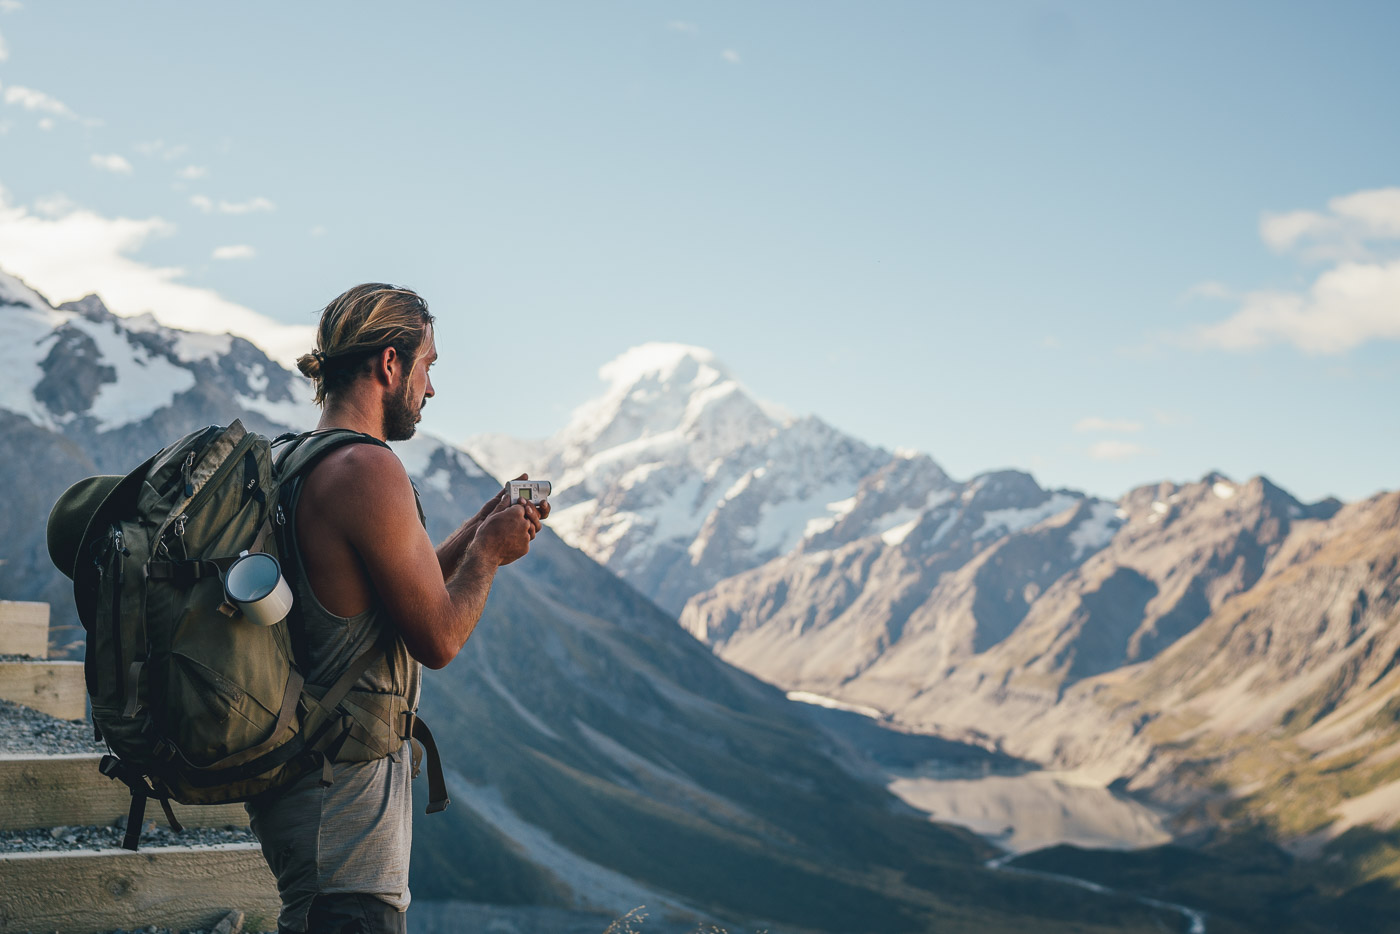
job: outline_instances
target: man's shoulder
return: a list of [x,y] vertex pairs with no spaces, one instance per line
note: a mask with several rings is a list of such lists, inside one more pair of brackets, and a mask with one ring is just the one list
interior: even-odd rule
[[367,441],[363,443],[346,443],[326,454],[307,472],[306,483],[308,488],[332,488],[343,491],[358,489],[383,489],[390,486],[408,485],[409,481],[406,470],[397,455],[385,445]]

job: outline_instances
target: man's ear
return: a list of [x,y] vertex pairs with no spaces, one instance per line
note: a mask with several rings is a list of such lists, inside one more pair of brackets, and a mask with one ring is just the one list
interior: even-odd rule
[[381,350],[376,366],[375,374],[378,379],[386,384],[390,382],[395,374],[401,375],[401,359],[394,347],[390,346]]

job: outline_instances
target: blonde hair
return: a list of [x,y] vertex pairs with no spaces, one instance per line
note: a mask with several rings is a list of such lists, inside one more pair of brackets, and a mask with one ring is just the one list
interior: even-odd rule
[[368,370],[368,362],[392,346],[410,369],[434,319],[423,299],[412,290],[382,283],[366,283],[347,290],[327,305],[321,312],[316,350],[297,359],[298,370],[315,382],[315,403],[323,406],[327,395],[352,383]]

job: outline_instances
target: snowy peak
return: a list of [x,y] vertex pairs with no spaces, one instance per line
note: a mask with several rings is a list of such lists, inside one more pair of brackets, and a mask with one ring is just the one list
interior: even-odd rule
[[757,435],[769,433],[778,426],[707,349],[678,344],[650,343],[631,348],[600,368],[599,375],[609,386],[602,396],[580,407],[555,441],[563,468],[575,466],[600,453],[633,444],[655,441],[663,445],[684,442],[690,449],[690,458],[697,461],[719,456]]
[[46,299],[19,279],[0,270],[0,306],[15,305],[24,306],[39,310],[48,310],[51,306]]
[[[667,609],[677,610],[693,595],[722,580],[803,546],[805,541],[840,524],[865,479],[892,461],[889,451],[863,443],[815,417],[793,417],[776,406],[754,399],[711,351],[689,345],[654,343],[633,347],[599,368],[607,387],[602,395],[579,408],[564,431],[541,443],[488,435],[468,440],[467,448],[480,464],[499,473],[529,472],[555,482],[552,527],[568,542],[601,562]],[[912,465],[896,483],[902,488],[879,494],[859,520],[868,527],[893,510],[902,523],[935,504],[951,481],[929,457],[906,453],[898,458]]]
[[78,432],[86,440],[158,417],[168,419],[174,411],[220,423],[252,415],[260,430],[308,427],[316,420],[304,380],[272,361],[255,346],[242,338],[180,331],[160,325],[149,315],[128,319],[113,314],[95,294],[56,308],[14,276],[0,272],[0,341],[11,351],[6,382],[0,389],[0,409],[11,411],[48,430]]
[[629,349],[599,368],[599,376],[610,385],[609,393],[628,392],[635,386],[644,383],[671,384],[680,383],[698,387],[711,385],[715,382],[733,378],[716,361],[712,352],[704,348],[676,343],[650,342]]
[[91,293],[78,300],[63,303],[58,306],[58,310],[75,312],[90,320],[101,321],[116,317],[96,293]]

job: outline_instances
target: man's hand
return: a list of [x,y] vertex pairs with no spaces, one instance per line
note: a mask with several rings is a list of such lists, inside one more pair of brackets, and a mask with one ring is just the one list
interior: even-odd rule
[[[478,528],[491,515],[502,508],[509,505],[509,484],[503,486],[500,492],[487,501],[473,517],[463,524],[462,534],[467,545],[470,546]],[[540,504],[536,504],[537,518],[541,521],[548,518],[550,511],[550,504],[547,500]],[[515,480],[528,480],[528,474],[522,474]]]
[[528,553],[530,543],[539,532],[542,518],[548,513],[547,502],[543,514],[533,503],[523,502],[510,505],[504,493],[494,501],[495,508],[478,526],[470,548],[473,553],[488,556],[500,567],[511,563]]
[[[436,552],[444,580],[449,580],[468,554],[478,553],[475,547],[478,532],[489,517],[510,508],[508,483],[481,507],[477,513],[465,522],[445,541],[437,547]],[[530,506],[535,512],[536,532],[540,521],[548,517],[550,513],[550,504],[546,501]],[[478,554],[485,560],[494,562],[501,543],[496,541],[491,547],[491,554]],[[523,474],[516,480],[527,480],[529,475]],[[501,564],[518,559],[518,554]],[[493,563],[492,568],[500,565]]]

